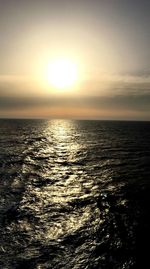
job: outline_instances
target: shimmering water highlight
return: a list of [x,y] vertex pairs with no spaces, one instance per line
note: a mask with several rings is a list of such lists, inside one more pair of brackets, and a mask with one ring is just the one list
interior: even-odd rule
[[55,268],[70,269],[137,268],[145,263],[148,259],[146,244],[149,240],[149,218],[150,186],[149,182],[150,174],[149,162],[150,158],[150,146],[149,142],[150,132],[150,123],[146,122],[76,121],[54,120],[0,120],[0,245],[0,268],[7,269],[40,269]]

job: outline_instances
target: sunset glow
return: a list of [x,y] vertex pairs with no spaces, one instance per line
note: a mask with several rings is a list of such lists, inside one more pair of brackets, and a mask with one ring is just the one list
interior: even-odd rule
[[78,73],[76,64],[71,61],[72,60],[64,59],[57,59],[50,63],[49,62],[47,73],[47,77],[49,84],[56,88],[61,90],[66,89],[74,85],[78,78]]
[[58,0],[54,1],[29,1],[9,0],[0,2],[0,31],[1,35],[0,56],[0,117],[30,118],[34,117],[93,119],[150,120],[150,55],[149,51],[150,37],[149,32],[150,18],[149,14],[150,2],[145,0],[141,1],[123,1],[117,0],[107,1],[97,0],[89,1],[85,0],[81,1]]

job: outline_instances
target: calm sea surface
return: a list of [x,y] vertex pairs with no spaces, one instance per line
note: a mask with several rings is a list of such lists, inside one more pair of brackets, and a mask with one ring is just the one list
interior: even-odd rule
[[9,269],[105,269],[150,268],[150,217],[150,122],[123,122],[101,121],[27,120],[0,120],[0,269]]

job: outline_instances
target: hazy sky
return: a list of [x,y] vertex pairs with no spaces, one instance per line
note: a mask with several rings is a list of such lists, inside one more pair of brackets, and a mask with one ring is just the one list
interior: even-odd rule
[[[59,0],[52,1],[40,0],[0,0],[0,117],[50,117],[85,118],[108,119],[129,119],[150,120],[150,24],[150,1],[142,0]],[[47,65],[54,58],[64,57],[75,60],[79,68],[79,79],[78,84],[74,89],[67,92],[55,92],[48,84],[45,77]]]

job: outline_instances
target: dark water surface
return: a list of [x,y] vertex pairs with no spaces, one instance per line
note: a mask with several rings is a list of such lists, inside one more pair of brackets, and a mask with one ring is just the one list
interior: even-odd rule
[[50,268],[75,269],[105,269],[150,268],[150,222],[149,218],[150,210],[150,123],[146,122],[76,121],[50,120],[0,120],[0,269],[46,269]]

